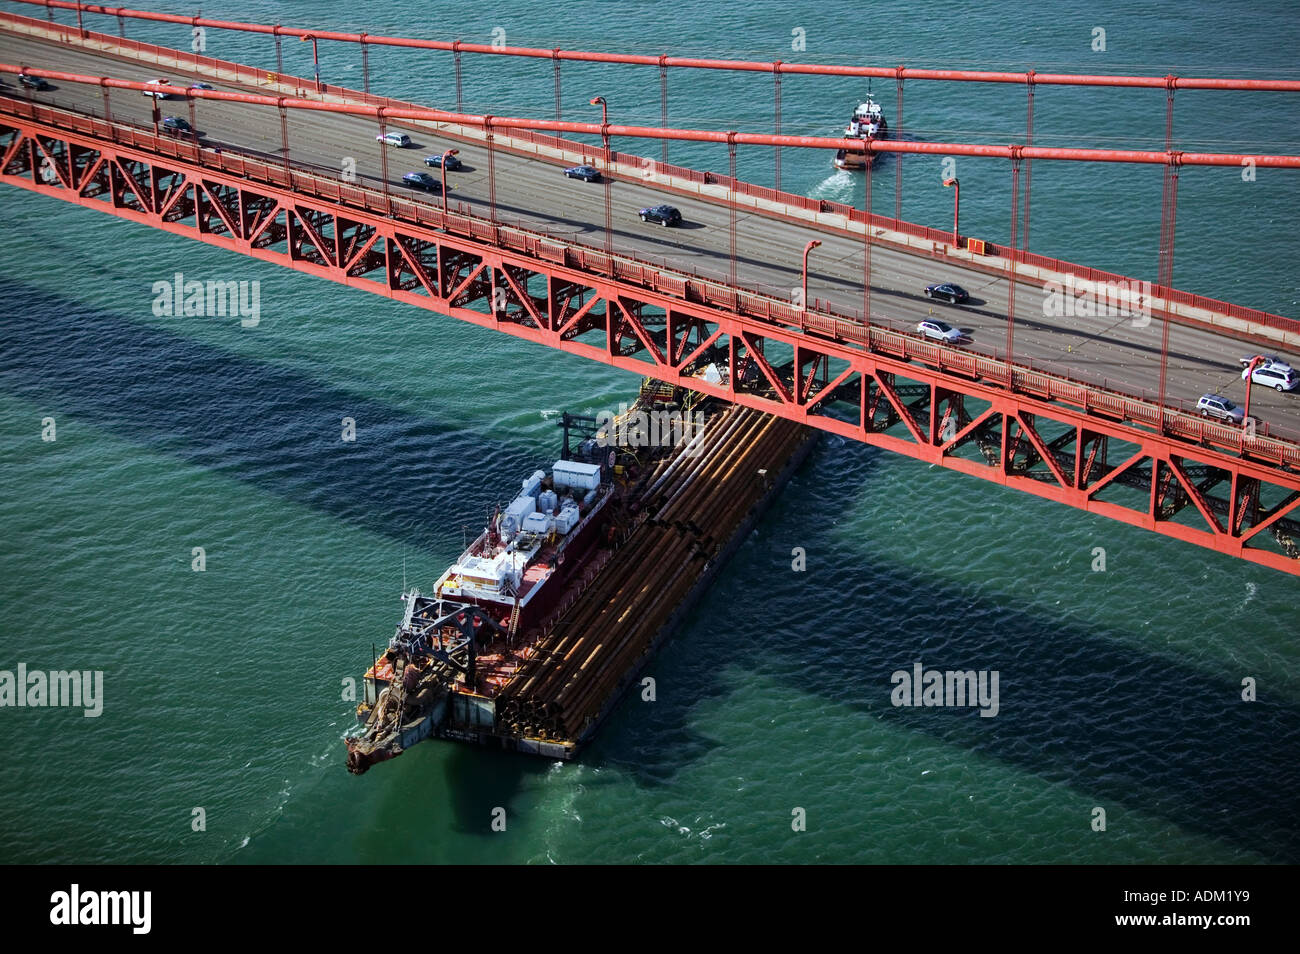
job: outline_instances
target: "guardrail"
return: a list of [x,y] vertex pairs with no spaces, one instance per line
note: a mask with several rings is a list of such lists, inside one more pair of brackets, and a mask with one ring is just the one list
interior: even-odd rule
[[[716,185],[734,190],[735,194],[816,213],[838,215],[867,229],[882,229],[944,246],[952,243],[951,231],[867,213],[852,206],[773,189],[709,172],[687,168],[632,154],[613,152],[610,157],[617,163],[630,165],[642,171],[703,185]],[[0,11],[0,20],[26,24],[29,30],[58,33],[64,43],[114,45],[135,52],[139,58],[197,72],[205,70],[232,72],[238,84],[253,86],[290,86],[305,93],[317,89],[316,81],[190,52],[91,31],[80,31],[74,26]],[[1300,334],[1300,320],[1169,287],[1151,284],[1149,298],[1215,313],[1278,330]],[[1134,278],[991,242],[986,245],[986,258],[1000,258],[1013,263],[1040,268],[1096,283],[1131,283]],[[531,130],[511,129],[507,138],[579,153],[595,161],[603,151],[589,144]],[[319,87],[321,96],[357,101],[376,106],[419,108],[419,104],[323,83]]]
[[1148,428],[1189,442],[1211,445],[1285,467],[1300,468],[1300,444],[1270,436],[1266,424],[1258,425],[1253,435],[1244,428],[1210,422],[1186,411],[1180,403],[1166,407],[1103,386],[974,351],[949,347],[815,302],[805,311],[782,299],[658,262],[629,258],[512,224],[479,218],[458,205],[454,211],[435,206],[276,162],[204,147],[117,120],[108,120],[5,96],[0,98],[0,116],[7,112],[16,117],[307,196],[506,249],[602,279],[609,278],[648,289],[662,295],[735,314],[787,332],[810,333],[897,360],[917,361],[938,371],[985,383],[990,388],[1017,393]]

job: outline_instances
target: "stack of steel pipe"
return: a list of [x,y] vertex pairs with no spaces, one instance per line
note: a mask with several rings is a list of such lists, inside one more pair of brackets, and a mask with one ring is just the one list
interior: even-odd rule
[[806,436],[806,427],[750,409],[732,407],[712,419],[691,455],[681,453],[650,475],[643,505],[645,519],[589,590],[565,615],[499,697],[500,710],[516,732],[575,740],[582,734],[696,584],[700,576],[769,488],[759,477],[760,470],[775,476],[796,452]]

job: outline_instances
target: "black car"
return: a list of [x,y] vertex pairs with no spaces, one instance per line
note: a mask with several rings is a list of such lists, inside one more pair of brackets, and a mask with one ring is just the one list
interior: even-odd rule
[[589,165],[578,165],[580,166],[571,167],[564,170],[565,177],[581,179],[587,182],[593,182],[600,179],[600,171]]
[[403,182],[410,187],[437,193],[441,193],[441,184],[439,179],[427,173],[421,172],[411,172],[403,175]]
[[[444,154],[436,154],[426,157],[424,161],[427,166],[433,168],[441,168],[444,163]],[[449,155],[445,157],[445,168],[449,171],[454,171],[458,170],[463,166],[460,160],[457,156]]]
[[963,303],[969,300],[969,294],[958,285],[951,283],[940,283],[927,286],[924,290],[926,297],[949,301],[951,303]]
[[660,205],[640,210],[639,215],[643,222],[654,221],[666,226],[675,225],[682,223],[682,216],[678,209],[669,205]]
[[27,89],[39,91],[49,90],[52,86],[42,77],[31,76],[24,73],[20,73],[18,78],[21,86]]
[[161,122],[160,127],[161,131],[167,134],[177,136],[188,135],[193,133],[193,127],[184,119],[174,116],[167,116]]

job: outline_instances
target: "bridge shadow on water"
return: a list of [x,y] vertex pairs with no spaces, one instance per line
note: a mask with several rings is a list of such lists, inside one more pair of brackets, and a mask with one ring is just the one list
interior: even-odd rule
[[[617,767],[646,786],[671,785],[681,771],[720,745],[702,727],[715,703],[736,693],[737,671],[750,686],[792,686],[880,720],[883,726],[927,737],[1070,789],[1107,810],[1112,828],[1124,809],[1165,820],[1186,830],[1278,862],[1300,862],[1300,707],[1275,701],[1241,702],[1241,679],[1248,671],[1215,674],[1121,640],[1126,634],[1093,631],[1038,611],[971,597],[967,588],[876,559],[859,557],[828,532],[838,514],[815,494],[801,494],[798,543],[846,568],[833,609],[810,612],[797,584],[766,588],[762,606],[746,616],[742,608],[760,579],[791,578],[789,540],[771,540],[761,525],[716,582],[715,604],[732,619],[730,625],[689,627],[675,636],[675,650],[649,665],[662,690],[654,706],[625,700],[584,758]],[[976,712],[892,707],[890,675],[919,661],[928,669],[998,669],[1001,707],[995,718],[980,718]],[[817,745],[815,728],[793,741],[788,717],[773,737],[773,760],[780,745]],[[850,749],[827,750],[825,758],[857,766],[861,758]],[[883,451],[862,447],[869,480]],[[662,686],[688,687],[692,698],[681,702],[682,690],[665,695]],[[1158,633],[1151,633],[1153,646],[1164,649]]]
[[[530,472],[538,463],[529,446],[513,446],[426,418],[298,372],[240,355],[6,278],[0,278],[0,328],[6,343],[0,354],[0,390],[56,417],[66,435],[70,420],[88,423],[147,452],[231,479],[416,549],[428,547],[431,535],[456,535],[462,522],[477,530],[487,505],[509,490],[510,474]],[[487,807],[500,805],[513,812],[514,799],[532,778],[549,770],[547,761],[514,757],[457,743],[440,746],[422,746],[396,762],[378,766],[373,783],[383,787],[382,805],[424,803],[435,793],[446,801],[425,816],[431,824],[452,821],[455,832],[489,834]],[[357,420],[357,442],[340,441],[342,416]],[[394,620],[375,620],[381,634]],[[300,650],[286,642],[286,658]]]
[[[633,729],[625,701],[583,760],[611,764],[646,786],[669,785],[683,768],[718,744],[697,730],[701,712],[736,690],[722,674],[739,669],[834,700],[852,710],[1073,789],[1105,806],[1123,805],[1277,861],[1300,862],[1300,826],[1295,791],[1300,780],[1300,709],[1267,701],[1242,704],[1237,673],[1216,677],[1171,658],[1042,614],[970,598],[958,585],[872,559],[847,575],[834,612],[809,614],[794,583],[776,586],[745,625],[679,633],[675,652],[651,664],[659,679],[691,683],[691,701],[639,707]],[[534,463],[526,448],[510,448],[314,379],[0,278],[6,347],[0,355],[0,389],[55,413],[92,422],[118,438],[416,547],[482,512],[479,496],[500,489],[482,475],[521,471]],[[919,660],[932,668],[998,668],[1002,706],[997,718],[890,706],[889,675]],[[546,765],[457,746],[443,766],[459,831],[483,830],[483,801],[505,806]],[[719,580],[723,598],[744,604],[750,582],[789,568],[789,548],[764,542],[768,519]],[[839,498],[832,494],[801,494],[799,542],[809,551],[856,560],[831,533]],[[371,435],[341,448],[339,420],[350,415]],[[431,454],[455,457],[442,471],[480,475],[459,481],[435,480]],[[862,447],[855,477],[871,478],[880,452]],[[786,619],[780,652],[765,638],[773,619]],[[959,607],[970,626],[955,633],[951,607]],[[429,778],[418,760],[411,778]]]
[[[536,463],[525,446],[511,446],[401,410],[374,398],[326,383],[299,372],[249,358],[10,280],[0,279],[6,346],[0,356],[0,387],[62,420],[81,419],[153,453],[169,456],[418,548],[428,545],[430,536],[458,531],[463,522],[475,527],[483,520],[484,507],[505,490],[489,481],[448,479],[472,464],[480,470],[510,474]],[[353,443],[341,440],[343,417],[354,418],[358,437]]]

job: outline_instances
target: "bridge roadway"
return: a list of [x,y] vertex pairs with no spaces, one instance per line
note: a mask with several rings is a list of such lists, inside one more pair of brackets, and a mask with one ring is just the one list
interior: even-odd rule
[[[1159,378],[1161,321],[1137,328],[1131,318],[1045,317],[1042,286],[1019,282],[1015,292],[1015,359],[1137,395],[1155,396]],[[991,354],[1005,349],[1008,279],[877,244],[871,255],[872,321],[910,331],[918,320],[934,314],[970,334],[965,347]],[[423,156],[458,147],[465,169],[447,174],[449,197],[479,215],[488,215],[487,152],[482,146],[444,138],[397,123],[389,128],[410,133],[413,148],[379,147],[373,121],[339,114],[290,111],[288,134],[292,162],[338,174],[346,157],[354,158],[359,183],[381,184],[380,148],[387,148],[391,189],[409,195],[400,178],[408,171],[428,171]],[[809,295],[850,311],[862,308],[863,247],[860,240],[743,210],[737,213],[737,283],[787,298],[800,283],[804,243],[815,236],[824,243],[810,257]],[[715,200],[669,195],[641,183],[619,180],[613,185],[614,250],[726,280],[729,257],[729,209]],[[497,151],[494,177],[498,218],[600,248],[604,242],[604,186],[565,178],[558,165]],[[1200,328],[1171,326],[1167,393],[1189,410],[1205,391],[1227,394],[1241,406],[1245,397],[1238,359],[1257,350],[1249,344]],[[163,75],[176,84],[208,77],[126,61],[108,55],[60,46],[0,31],[0,61],[143,82]],[[198,101],[196,124],[203,139],[226,148],[282,156],[279,113],[269,108]],[[1300,442],[1300,391],[1284,395],[1258,385],[1252,390],[1252,412],[1277,436]],[[103,114],[102,92],[96,87],[62,83],[49,92],[29,94],[40,102]],[[115,91],[111,100],[114,118],[151,125],[150,99],[137,92]],[[971,292],[971,303],[956,307],[933,302],[922,295],[925,284],[953,280]],[[637,209],[667,201],[682,210],[684,227],[668,228],[640,222]],[[160,103],[162,114],[189,117],[187,102],[171,99]],[[1300,369],[1300,354],[1269,350]],[[645,143],[619,143],[624,147],[644,151]],[[256,91],[213,83],[219,90]]]

